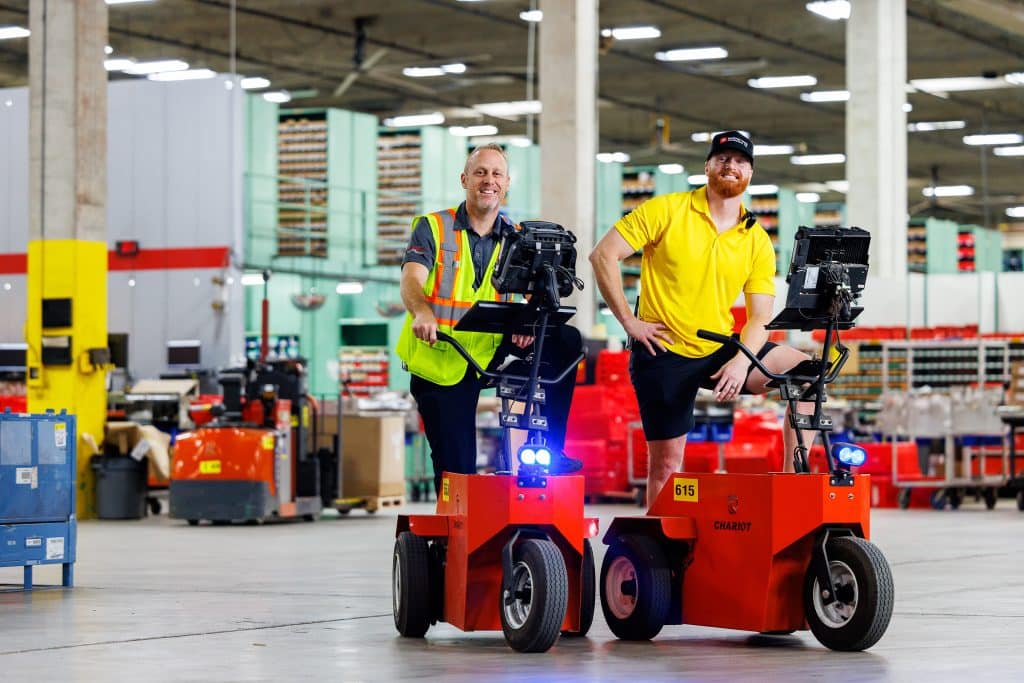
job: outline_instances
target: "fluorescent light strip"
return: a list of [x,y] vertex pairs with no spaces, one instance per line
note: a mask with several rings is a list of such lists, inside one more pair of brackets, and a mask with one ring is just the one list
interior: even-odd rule
[[675,163],[670,163],[666,164],[661,164],[658,166],[658,170],[668,175],[674,175],[681,174],[685,171],[683,165]]
[[777,194],[779,187],[773,184],[761,184],[759,185],[748,185],[747,192],[752,196]]
[[386,127],[400,128],[401,127],[413,127],[435,125],[443,124],[445,120],[443,113],[439,112],[434,112],[427,114],[423,114],[399,116],[384,119],[383,124]]
[[790,157],[790,162],[795,165],[811,165],[834,164],[845,163],[845,154],[837,153],[839,154],[818,154],[794,156]]
[[1024,218],[1024,206],[1008,207],[1005,212],[1008,217],[1015,218]]
[[1013,147],[996,147],[993,151],[996,156],[1004,156],[1008,157],[1017,156],[1024,156],[1024,146],[1015,146]]
[[990,145],[1014,145],[1024,142],[1024,136],[1017,134],[1007,133],[1005,134],[984,134],[968,135],[963,137],[964,144],[973,146]]
[[606,163],[610,163],[614,162],[625,163],[629,162],[631,157],[627,154],[623,152],[616,152],[610,153],[607,152],[603,153],[597,153],[596,158],[599,162]]
[[434,67],[409,67],[403,68],[403,75],[414,78],[434,77],[452,74],[461,74],[466,72],[466,66],[462,63],[452,63]]
[[687,177],[688,183],[692,186],[705,185],[707,182],[707,176],[702,174],[694,174]]
[[503,117],[511,117],[529,114],[537,114],[541,113],[542,108],[540,100],[527,100],[523,101],[516,101],[484,103],[472,105],[473,109],[482,113],[500,118]]
[[291,96],[289,92],[284,90],[279,91],[269,92],[263,94],[262,96],[266,101],[280,104],[289,102],[291,100]]
[[611,37],[617,40],[629,40],[652,39],[657,38],[661,36],[661,31],[657,27],[651,26],[636,26],[632,27],[619,27],[601,30],[601,35],[605,37]]
[[528,10],[526,11],[521,11],[519,15],[520,19],[527,22],[538,22],[542,21],[543,15],[542,10]]
[[[717,131],[713,133],[709,132],[699,132],[691,134],[691,140],[695,142],[709,142],[713,136],[725,131]],[[740,130],[738,132],[750,139],[750,134],[748,131]]]
[[795,149],[793,145],[754,145],[754,153],[755,157],[761,156],[784,155],[793,153]]
[[846,180],[834,180],[830,181],[825,181],[825,185],[832,190],[838,192],[843,193],[847,193],[849,188],[849,182]]
[[849,19],[851,10],[850,2],[847,0],[818,0],[806,3],[805,7],[809,11],[830,20],[844,20]]
[[966,122],[962,120],[950,120],[948,121],[942,121],[926,122],[926,121],[911,123],[908,124],[907,128],[909,132],[929,132],[943,130],[947,130],[962,129],[966,127]]
[[0,28],[0,40],[24,38],[30,36],[30,32],[28,29],[18,26],[4,26]]
[[800,100],[808,102],[844,102],[849,100],[850,96],[849,91],[843,90],[831,90],[827,91],[817,91],[800,93]]
[[815,192],[799,192],[795,194],[796,200],[802,203],[815,203],[820,201],[820,195]]
[[459,126],[453,126],[448,128],[449,133],[454,136],[461,137],[469,137],[492,136],[498,134],[498,127],[491,125],[478,125],[465,127]]
[[244,273],[241,277],[241,284],[244,286],[253,286],[262,285],[264,281],[261,273]]
[[254,89],[260,89],[269,87],[271,83],[268,79],[261,77],[249,77],[241,79],[240,84],[242,88],[247,90]]
[[655,59],[661,61],[669,62],[680,61],[690,61],[723,59],[728,57],[728,51],[720,46],[713,47],[693,48],[684,48],[655,52]]
[[963,77],[951,77],[948,78],[914,79],[909,81],[910,85],[917,90],[940,96],[952,92],[999,89],[1016,85],[1005,78]]
[[926,187],[922,190],[922,194],[926,197],[957,197],[970,196],[974,194],[974,188],[967,185],[952,185],[950,186],[944,186]]
[[213,78],[218,74],[210,69],[194,69],[192,70],[152,73],[146,79],[153,81],[173,81],[200,80]]
[[352,294],[359,294],[363,292],[364,288],[363,284],[360,282],[339,282],[336,288],[336,293],[343,295]]
[[104,60],[104,67],[106,71],[122,71],[133,66],[135,64],[134,60],[123,58],[116,58],[112,59],[108,59]]
[[152,74],[187,70],[190,66],[187,62],[180,60],[158,60],[146,62],[137,62],[126,68],[121,69],[124,73],[132,75],[148,75]]
[[777,76],[756,78],[748,79],[748,86],[759,89],[766,88],[807,87],[816,85],[817,81],[816,77],[809,75],[795,75],[791,76]]

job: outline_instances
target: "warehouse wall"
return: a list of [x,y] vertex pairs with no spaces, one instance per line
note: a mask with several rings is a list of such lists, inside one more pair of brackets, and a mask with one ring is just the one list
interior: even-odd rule
[[[166,369],[166,341],[173,339],[199,339],[202,344],[202,365],[212,367],[227,364],[233,355],[240,357],[244,348],[242,292],[238,271],[232,266],[232,254],[240,254],[241,238],[242,129],[240,89],[230,88],[228,78],[166,83],[143,81],[111,82],[108,93],[108,241],[111,247],[120,239],[138,240],[146,258],[112,261],[108,283],[108,326],[110,331],[130,333],[130,368],[137,378],[155,376]],[[26,88],[0,91],[0,133],[10,151],[0,156],[0,215],[6,222],[0,231],[0,254],[24,254],[27,246],[28,105]],[[23,272],[0,275],[0,282],[10,282],[11,289],[0,288],[5,315],[0,318],[0,341],[22,340],[25,296]]]

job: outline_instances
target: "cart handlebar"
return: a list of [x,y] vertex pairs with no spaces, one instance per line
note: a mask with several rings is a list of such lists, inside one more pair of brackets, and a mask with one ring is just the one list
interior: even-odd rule
[[[438,331],[436,335],[438,341],[448,343],[481,375],[490,379],[498,380],[502,378],[521,381],[528,381],[531,377],[506,373],[502,373],[486,370],[472,357],[458,341],[446,333]],[[537,382],[541,384],[554,384],[560,382],[584,360],[585,355],[581,352],[574,361],[560,372],[557,377],[550,379],[537,378]]]

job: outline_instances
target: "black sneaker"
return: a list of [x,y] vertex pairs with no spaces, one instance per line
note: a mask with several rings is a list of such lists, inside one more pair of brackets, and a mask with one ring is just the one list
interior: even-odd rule
[[553,460],[549,468],[550,475],[563,475],[576,473],[582,469],[583,465],[582,461],[568,456],[560,452],[554,454]]

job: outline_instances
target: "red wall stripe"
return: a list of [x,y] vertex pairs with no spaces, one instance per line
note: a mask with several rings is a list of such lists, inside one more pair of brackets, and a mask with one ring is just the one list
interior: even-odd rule
[[[217,269],[225,267],[229,264],[229,255],[230,251],[228,247],[197,247],[191,248],[141,249],[136,256],[128,257],[120,257],[113,251],[108,252],[108,271],[133,271],[187,269]],[[0,253],[0,274],[27,274],[27,253]]]

